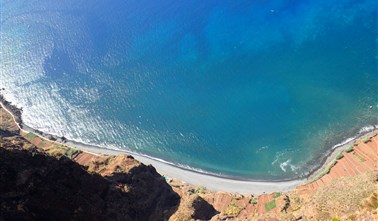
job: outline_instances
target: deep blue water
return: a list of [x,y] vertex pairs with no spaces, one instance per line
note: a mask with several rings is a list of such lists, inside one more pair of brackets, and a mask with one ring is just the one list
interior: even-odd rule
[[266,180],[291,178],[305,174],[320,163],[319,158],[334,145],[357,133],[361,128],[377,124],[378,95],[377,52],[377,0],[320,0],[224,1],[212,0],[204,1],[86,0],[64,1],[42,0],[1,0],[1,76],[0,87],[5,89],[5,97],[24,109],[24,123],[34,128],[86,143],[129,150],[158,158],[184,166],[224,175]]

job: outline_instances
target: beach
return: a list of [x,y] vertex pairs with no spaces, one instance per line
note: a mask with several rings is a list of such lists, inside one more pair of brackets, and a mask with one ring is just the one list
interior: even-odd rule
[[[132,154],[135,159],[145,164],[154,166],[160,174],[170,177],[195,186],[203,186],[212,191],[223,191],[232,193],[251,194],[258,194],[274,192],[288,191],[292,190],[297,186],[303,183],[306,180],[298,180],[278,182],[250,181],[235,180],[201,173],[182,168],[150,158],[143,156]],[[75,145],[77,147],[82,150],[92,153],[114,155],[125,153],[130,154],[122,151],[81,146]]]
[[[147,165],[152,165],[161,175],[179,180],[182,182],[197,186],[203,186],[212,191],[222,191],[234,193],[249,194],[257,194],[277,192],[285,192],[293,190],[300,185],[313,180],[335,157],[338,154],[363,136],[367,136],[378,133],[376,129],[366,134],[360,134],[351,140],[330,150],[328,157],[323,156],[323,162],[316,170],[311,172],[308,177],[299,179],[284,181],[259,181],[241,180],[217,176],[183,168],[181,168],[173,164],[149,157],[121,150],[116,150],[87,145],[56,137],[54,142],[63,143],[63,145],[96,155],[104,154],[108,155],[129,154],[139,161]],[[16,108],[2,98],[0,103],[3,108],[12,115],[13,119],[16,123],[22,132],[26,133],[33,132],[41,138],[45,140],[51,141],[52,135],[47,134],[36,131],[25,125],[20,126],[21,116],[15,116],[15,113],[21,115],[20,111],[15,112]]]
[[[220,190],[258,193],[289,189],[312,178],[344,148],[338,144],[365,136],[364,127],[377,128],[377,78],[375,45],[376,21],[375,0],[349,1],[333,4],[328,1],[264,2],[253,4],[249,1],[233,2],[151,2],[148,8],[140,2],[131,3],[123,1],[102,2],[68,1],[57,5],[52,0],[45,0],[40,4],[22,4],[15,0],[0,9],[3,15],[1,58],[2,62],[0,87],[5,99],[24,111],[20,114],[14,109],[19,126],[25,131],[93,153],[130,154],[146,164],[152,164],[163,175],[198,185],[208,186],[211,190]],[[20,16],[20,12],[30,17]]]

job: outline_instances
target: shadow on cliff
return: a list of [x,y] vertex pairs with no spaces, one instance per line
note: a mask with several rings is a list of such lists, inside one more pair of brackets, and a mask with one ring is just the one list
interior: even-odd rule
[[165,181],[163,177],[157,173],[154,167],[141,164],[140,166],[132,167],[127,174],[123,173],[113,173],[111,176],[107,176],[106,179],[113,183],[117,183],[117,188],[123,189],[123,196],[130,200],[127,205],[119,204],[114,206],[115,210],[114,213],[118,213],[120,211],[127,211],[128,220],[164,220],[158,217],[169,218],[177,209],[180,202],[180,198]]
[[18,131],[16,132],[11,131],[7,130],[0,129],[0,137],[11,137],[17,135]]
[[15,146],[2,140],[2,148],[0,148],[0,220],[167,220],[177,209],[180,202],[180,198],[152,167],[143,165],[131,169],[129,173],[117,173],[105,178],[97,174],[90,174],[79,165],[64,156],[59,159],[48,156],[42,153],[38,153],[36,149],[27,151]]

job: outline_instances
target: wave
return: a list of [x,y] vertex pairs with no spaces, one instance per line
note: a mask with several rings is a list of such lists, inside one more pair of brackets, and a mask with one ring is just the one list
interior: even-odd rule
[[275,159],[276,160],[272,161],[271,165],[276,165],[277,163],[279,167],[283,172],[287,173],[289,169],[296,174],[298,174],[298,169],[299,171],[300,167],[299,165],[294,165],[292,162],[292,155],[298,150],[288,149],[287,150],[281,151],[277,153],[276,154]]
[[288,160],[284,162],[279,165],[282,171],[286,172],[287,171],[287,167],[288,167],[292,170],[291,171],[295,172],[295,171],[300,168],[292,164],[291,165],[291,161],[293,160],[289,159]]
[[359,134],[367,133],[372,131],[377,128],[378,125],[370,125],[363,127],[359,130]]
[[356,139],[361,136],[365,134],[373,131],[378,128],[377,125],[368,125],[363,127],[358,131],[358,135],[350,137],[339,143],[333,146],[332,149],[333,150],[337,148],[345,145]]
[[356,137],[352,137],[348,138],[340,143],[337,144],[332,147],[332,150],[342,146],[356,139],[358,137],[354,136]]

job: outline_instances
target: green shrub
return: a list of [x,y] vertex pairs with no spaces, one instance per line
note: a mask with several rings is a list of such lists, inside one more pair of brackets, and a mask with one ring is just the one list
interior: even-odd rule
[[276,207],[276,203],[275,199],[269,202],[265,203],[265,207],[267,213],[268,212]]
[[76,149],[67,149],[69,150],[65,150],[64,155],[65,155],[69,158],[72,159],[73,156],[81,152],[82,151],[80,151]]
[[244,195],[243,195],[236,197],[235,200],[240,200],[244,198]]
[[202,194],[206,192],[206,187],[201,186],[197,188],[195,192],[198,194]]
[[249,201],[249,205],[250,204],[256,205],[258,203],[256,199],[252,199]]
[[336,165],[337,161],[335,159],[334,162],[333,160],[329,166],[329,170],[330,169]]
[[324,175],[329,173],[330,172],[330,168],[328,167],[326,168],[325,168],[323,172],[324,172]]
[[366,137],[362,139],[362,142],[367,143],[371,141],[371,138],[370,137]]
[[318,175],[314,180],[320,179],[321,178],[325,175],[326,175],[325,171],[322,171],[322,172],[318,174]]
[[226,210],[223,212],[228,215],[236,216],[245,208],[236,205],[235,203],[230,203]]
[[349,152],[353,151],[354,146],[353,145],[348,147],[347,147],[345,151],[347,153],[351,153]]
[[73,156],[80,153],[82,151],[80,151],[76,149],[72,149],[71,152],[71,156]]
[[339,160],[343,158],[345,156],[341,153],[340,153],[336,156],[336,160]]
[[335,166],[337,162],[335,159],[334,161],[333,161],[320,173],[317,177],[317,179],[319,179],[324,176],[330,172],[331,168]]
[[281,196],[281,192],[276,192],[274,196],[272,197],[277,198]]
[[337,215],[336,217],[333,217],[331,221],[340,221],[340,219]]

